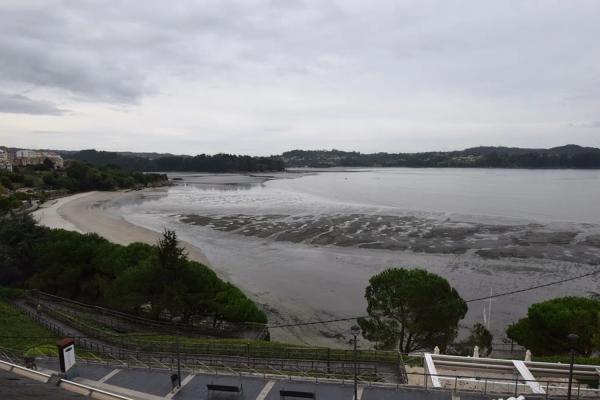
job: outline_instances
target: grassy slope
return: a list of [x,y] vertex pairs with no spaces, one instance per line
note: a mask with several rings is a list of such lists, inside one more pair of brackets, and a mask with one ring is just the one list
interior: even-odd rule
[[51,352],[56,355],[56,343],[59,338],[56,335],[42,327],[9,305],[6,301],[0,300],[0,347],[23,353],[23,354],[35,352],[37,350],[44,349],[43,353]]

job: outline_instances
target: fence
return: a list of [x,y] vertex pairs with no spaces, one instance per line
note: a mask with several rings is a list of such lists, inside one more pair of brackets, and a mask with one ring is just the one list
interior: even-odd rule
[[[420,364],[422,360],[411,357],[403,359],[398,352],[392,351],[358,350],[356,354],[350,349],[317,348],[282,345],[266,342],[262,343],[254,341],[245,343],[219,343],[213,340],[198,344],[199,340],[190,341],[183,337],[179,345],[180,351],[191,354],[227,356],[236,356],[256,358],[268,358],[299,359],[321,361],[328,363],[348,363],[353,361],[355,354],[359,362],[390,365],[402,365],[405,361]],[[160,337],[156,334],[125,333],[126,329],[121,326],[120,333],[116,333],[111,318],[107,321],[105,316],[99,315],[93,319],[85,319],[76,311],[43,301],[45,312],[54,318],[75,328],[87,336],[118,345],[126,349],[137,351],[144,351],[175,352],[177,344],[177,335]]]
[[[73,331],[52,322],[26,307],[18,307],[21,311],[56,335],[73,337],[77,346],[90,352],[89,358],[104,362],[131,363],[147,366],[173,366],[179,356],[181,364],[189,365],[190,369],[205,369],[209,371],[223,369],[234,371],[249,371],[310,376],[346,377],[354,374],[354,359],[337,359],[332,355],[329,359],[309,358],[301,358],[290,348],[284,353],[279,352],[278,357],[269,357],[266,353],[254,354],[250,345],[241,346],[246,350],[236,355],[235,350],[227,352],[223,349],[228,345],[190,346],[179,346],[175,343],[156,342],[164,346],[152,348],[152,342],[147,342],[142,346],[131,338],[122,335],[96,336],[73,335]],[[398,366],[394,364],[385,367],[373,362],[358,361],[358,374],[366,380],[374,381],[379,380],[398,381]],[[66,319],[67,315],[60,316]]]
[[205,336],[254,339],[261,340],[268,338],[268,331],[265,324],[244,322],[235,322],[221,321],[217,324],[203,320],[190,324],[160,320],[154,320],[98,306],[83,303],[39,291],[33,290],[27,297],[33,304],[43,301],[56,306],[60,305],[73,311],[86,312],[100,318],[107,324],[117,331],[122,330],[151,330],[166,333],[185,332],[183,333]]

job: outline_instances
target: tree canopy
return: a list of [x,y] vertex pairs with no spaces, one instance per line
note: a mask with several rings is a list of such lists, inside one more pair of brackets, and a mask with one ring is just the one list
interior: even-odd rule
[[421,269],[390,268],[371,278],[365,294],[368,303],[367,310],[370,317],[359,319],[359,324],[366,339],[376,342],[378,348],[387,349],[397,348],[404,353],[425,349],[431,349],[438,345],[443,350],[455,339],[458,329],[458,323],[466,314],[468,307],[455,289],[451,287],[446,279]]
[[186,323],[191,316],[212,320],[215,325],[222,321],[267,323],[266,316],[244,293],[230,283],[222,281],[211,269],[199,263],[189,260],[178,242],[175,232],[166,231],[157,246],[135,243],[125,246],[114,244],[95,234],[83,234],[62,230],[52,230],[37,226],[29,215],[5,216],[0,227],[0,285],[16,287],[28,287],[87,303],[107,306],[125,312],[148,315],[157,319],[162,316],[179,317]]
[[575,347],[579,354],[590,355],[594,348],[594,343],[598,341],[600,333],[599,324],[600,300],[581,297],[561,297],[535,304],[529,307],[526,317],[509,326],[507,330],[508,337],[537,354],[544,355],[561,354],[568,353],[572,345],[567,338],[570,333],[576,333],[579,337]]
[[179,156],[167,154],[154,154],[150,157],[143,157],[138,155],[92,150],[84,150],[64,155],[69,159],[84,161],[100,167],[111,165],[134,171],[182,171],[205,172],[256,172],[279,171],[285,170],[282,158],[276,156],[266,157],[256,157],[244,155],[222,154],[209,155],[203,154],[192,156]]

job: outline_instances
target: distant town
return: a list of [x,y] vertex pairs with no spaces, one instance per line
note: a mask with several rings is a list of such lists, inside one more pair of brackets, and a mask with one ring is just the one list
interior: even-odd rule
[[60,169],[64,168],[64,161],[61,156],[53,152],[24,149],[12,151],[9,149],[4,147],[0,147],[0,170],[7,170],[12,172],[14,166],[31,166],[40,165],[46,163],[56,169]]

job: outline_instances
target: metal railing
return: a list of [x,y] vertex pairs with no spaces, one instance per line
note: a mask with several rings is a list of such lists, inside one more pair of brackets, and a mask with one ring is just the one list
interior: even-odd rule
[[[113,393],[112,393],[86,385],[60,378],[57,385],[66,390],[77,393],[84,393],[87,397],[96,398],[116,400],[133,400],[130,398]],[[18,374],[41,382],[46,383],[50,380],[51,376],[47,374],[26,368],[16,364],[0,360],[0,369]]]
[[[530,399],[548,399],[565,397],[567,392],[566,382],[562,380],[526,380],[519,377],[511,378],[497,376],[489,377],[477,377],[470,375],[444,374],[435,374],[412,372],[407,372],[408,383],[400,383],[376,382],[369,380],[368,376],[358,375],[359,384],[367,387],[389,389],[400,391],[404,389],[436,391],[451,391],[455,393],[478,393],[486,395],[515,396],[523,395]],[[317,375],[312,375],[300,369],[290,369],[286,371],[268,367],[249,369],[237,369],[224,363],[210,363],[197,360],[181,359],[181,369],[193,374],[208,374],[218,376],[256,377],[267,379],[280,379],[319,383],[333,383],[345,385],[353,385],[353,375],[349,374],[337,376]],[[134,356],[130,355],[124,359],[111,359],[99,360],[91,358],[78,358],[78,363],[88,365],[104,365],[122,368],[141,368],[150,370],[173,371],[177,368],[176,360],[156,359],[139,359]],[[585,399],[600,396],[600,390],[588,387],[578,381],[572,388],[572,399]],[[545,393],[533,393],[529,383],[537,383],[543,388]],[[434,378],[442,382],[441,387],[433,387],[432,382]],[[0,356],[7,353],[7,349],[0,349]]]

